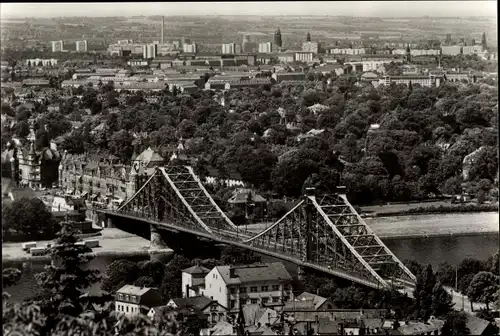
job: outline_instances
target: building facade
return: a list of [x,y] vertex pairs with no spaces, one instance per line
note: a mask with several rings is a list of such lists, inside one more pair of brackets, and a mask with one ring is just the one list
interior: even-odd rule
[[197,44],[195,43],[186,44],[188,43],[184,44],[183,45],[183,52],[186,53],[192,53],[196,54],[198,52],[197,48]]
[[157,45],[155,44],[148,44],[143,47],[143,58],[146,59],[151,59],[156,57],[157,55]]
[[117,158],[113,157],[106,157],[83,155],[64,155],[59,166],[59,184],[66,193],[84,198],[86,200],[100,203],[105,206],[119,205],[125,200],[133,196],[138,187],[143,181],[145,177],[149,176],[153,173],[156,166],[162,166],[164,163],[164,159],[150,148],[148,148],[134,159],[131,166],[119,163]]
[[162,306],[162,301],[160,293],[154,288],[131,286],[133,285],[126,285],[116,291],[115,298],[115,308],[116,312],[122,313],[130,316],[139,313],[147,314],[152,307]]
[[289,301],[293,298],[292,285],[292,278],[282,263],[269,263],[267,264],[258,264],[242,266],[215,266],[205,277],[205,283],[203,287],[200,286],[200,294],[210,298],[228,309],[230,313],[238,312],[240,306],[247,304],[261,304],[263,305],[282,304]]
[[314,54],[311,52],[296,52],[295,55],[295,61],[304,62],[312,62],[314,57]]
[[81,40],[83,41],[76,41],[76,52],[87,52],[87,41],[85,40]]
[[258,48],[258,52],[261,53],[271,53],[273,51],[272,48],[272,42],[266,42],[264,43],[259,43]]
[[51,42],[52,48],[52,52],[63,52],[64,50],[63,41],[61,40],[57,41],[53,41]]
[[235,43],[225,43],[227,44],[222,44],[222,54],[235,54]]
[[313,52],[311,53],[318,54],[319,52],[319,44],[316,42],[304,42],[302,45],[302,51],[309,52]]
[[428,76],[385,76],[379,79],[379,85],[384,85],[388,86],[392,84],[392,83],[409,85],[418,84],[422,86],[431,87],[439,87],[443,81],[443,76],[430,75]]
[[30,133],[27,139],[27,143],[23,145],[19,140],[15,139],[8,144],[7,148],[2,154],[2,170],[5,175],[9,174],[16,185],[23,187],[29,187],[35,190],[43,188],[52,188],[54,184],[58,184],[58,172],[57,167],[61,159],[60,153],[50,147],[46,147],[40,150],[35,150],[36,139],[33,121],[30,126]]

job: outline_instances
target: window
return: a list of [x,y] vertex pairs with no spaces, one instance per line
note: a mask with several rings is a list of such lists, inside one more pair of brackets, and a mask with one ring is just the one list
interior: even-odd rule
[[265,292],[268,291],[268,286],[261,286],[261,291]]
[[258,300],[259,299],[251,299],[251,303],[253,304],[257,304]]
[[230,303],[230,307],[231,309],[235,307],[236,303],[236,301],[235,300],[231,300]]
[[130,300],[130,296],[128,295],[125,296],[126,301],[129,301]]
[[247,288],[245,287],[240,287],[240,293],[247,293]]
[[285,302],[288,302],[290,300],[289,296],[285,296],[284,299]]
[[250,304],[251,302],[251,300],[249,299],[247,299],[246,304]]
[[268,303],[269,299],[270,298],[262,298],[262,303],[264,304]]
[[272,288],[273,291],[278,291],[279,289],[279,285],[273,285]]
[[129,311],[129,307],[127,305],[126,310],[127,314]]
[[278,303],[279,301],[279,297],[273,297],[272,300],[273,303]]
[[257,292],[257,286],[254,286],[250,287],[250,292],[253,293]]
[[213,277],[215,280],[215,274],[214,272]]
[[230,293],[233,294],[237,293],[236,292],[236,288],[232,287],[230,289]]
[[132,302],[137,302],[137,297],[136,296],[132,296],[132,298],[131,296]]

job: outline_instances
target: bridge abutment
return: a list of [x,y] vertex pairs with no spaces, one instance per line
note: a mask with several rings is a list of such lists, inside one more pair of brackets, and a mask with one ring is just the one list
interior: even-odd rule
[[161,232],[157,229],[155,225],[151,224],[150,225],[151,236],[150,241],[150,247],[148,251],[150,256],[151,260],[155,259],[160,261],[164,263],[168,262],[174,254],[174,250],[169,247],[168,246],[162,236]]
[[116,228],[116,226],[113,222],[112,218],[108,216],[106,219],[106,228]]

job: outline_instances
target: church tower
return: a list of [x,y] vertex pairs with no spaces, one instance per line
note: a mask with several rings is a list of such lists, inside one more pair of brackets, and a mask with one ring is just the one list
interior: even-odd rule
[[411,63],[411,53],[409,44],[408,43],[406,50],[406,61],[408,64]]
[[282,47],[282,38],[280,29],[279,26],[275,33],[274,40],[274,42],[278,49],[280,51]]

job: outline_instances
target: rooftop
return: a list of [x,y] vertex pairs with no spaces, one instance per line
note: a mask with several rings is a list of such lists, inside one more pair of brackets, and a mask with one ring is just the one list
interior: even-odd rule
[[[257,264],[242,266],[217,266],[217,268],[224,280],[226,284],[236,284],[254,282],[259,282],[283,280],[291,281],[292,278],[282,263],[277,263]],[[231,271],[234,271],[234,277],[230,276]]]

